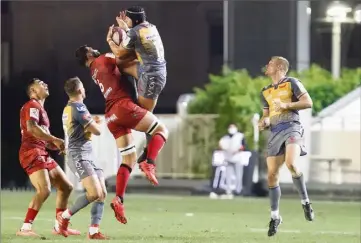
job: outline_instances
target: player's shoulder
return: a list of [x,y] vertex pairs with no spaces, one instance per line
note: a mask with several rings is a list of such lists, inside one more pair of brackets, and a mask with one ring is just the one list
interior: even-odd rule
[[273,87],[272,84],[270,84],[265,86],[264,86],[261,91],[262,92],[263,92]]
[[80,102],[74,102],[70,103],[70,104],[74,110],[75,111],[79,113],[83,113],[88,111],[88,110],[85,104]]
[[22,107],[22,110],[27,109],[33,108],[42,109],[41,105],[35,100],[33,99],[31,99],[25,103]]
[[116,57],[115,56],[113,53],[106,53],[99,56],[99,57],[95,59],[95,66],[98,67],[111,65],[115,63],[115,61],[114,61]]
[[287,77],[286,82],[291,82],[289,83],[293,84],[301,82],[298,78],[292,77]]

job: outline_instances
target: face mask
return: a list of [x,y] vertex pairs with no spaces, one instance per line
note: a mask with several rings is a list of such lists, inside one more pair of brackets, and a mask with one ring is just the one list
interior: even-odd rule
[[233,135],[233,134],[237,133],[237,128],[235,127],[231,127],[228,129],[228,133]]

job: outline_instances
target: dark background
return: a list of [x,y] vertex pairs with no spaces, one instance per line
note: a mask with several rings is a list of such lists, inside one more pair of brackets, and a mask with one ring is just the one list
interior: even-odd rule
[[[208,82],[208,73],[220,73],[223,62],[223,1],[163,2],[136,2],[108,1],[93,2],[29,1],[7,2],[1,1],[2,82],[1,101],[1,147],[2,151],[1,168],[1,181],[3,186],[13,183],[21,187],[28,179],[18,163],[18,150],[20,145],[19,110],[26,101],[25,86],[28,79],[37,76],[49,84],[51,96],[47,99],[45,107],[49,114],[52,134],[62,137],[61,114],[67,99],[63,91],[63,83],[68,77],[79,76],[85,84],[89,98],[85,101],[92,113],[103,113],[104,103],[98,87],[94,85],[87,70],[78,66],[74,59],[74,51],[79,45],[88,44],[104,52],[109,51],[105,38],[109,26],[114,23],[118,11],[132,5],[141,5],[145,7],[149,21],[157,26],[162,37],[167,61],[168,75],[167,84],[160,98],[155,113],[175,113],[176,101],[182,93],[191,93],[194,87],[201,87]],[[270,56],[281,55],[289,59],[292,66],[296,66],[297,55],[296,50],[297,1],[236,1],[234,5],[234,36],[232,40],[236,49],[231,54],[233,68],[247,68],[252,75],[260,75],[262,66],[267,63]],[[311,62],[317,63],[326,68],[330,67],[331,51],[331,24],[315,23],[315,18],[324,15],[326,1],[312,1],[311,48]],[[361,66],[361,26],[345,25],[343,29],[343,66],[352,67]],[[62,164],[62,159],[54,154],[55,158]],[[353,4],[357,1],[348,1]]]

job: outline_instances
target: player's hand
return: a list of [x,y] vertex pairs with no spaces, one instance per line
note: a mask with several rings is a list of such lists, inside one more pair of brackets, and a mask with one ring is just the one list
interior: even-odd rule
[[258,123],[259,130],[262,131],[268,127],[270,126],[270,119],[267,117],[260,119]]
[[101,124],[103,121],[103,119],[99,116],[94,116],[93,119],[97,124]]
[[126,19],[126,12],[124,11],[120,11],[119,16],[118,17],[122,19],[124,22]]
[[59,138],[55,138],[52,142],[57,148],[58,150],[59,148],[60,154],[65,154],[65,145],[64,140]]
[[274,108],[275,106],[275,111],[283,111],[288,109],[288,103],[285,103],[283,102],[279,99],[275,99],[274,101],[273,99]]
[[114,25],[110,26],[106,37],[106,41],[108,42],[112,40],[113,31]]
[[116,19],[117,22],[119,27],[125,31],[128,31],[129,29],[128,25],[126,23],[122,18],[122,17],[117,16]]
[[52,142],[48,142],[46,145],[46,148],[54,151],[58,150],[58,149]]

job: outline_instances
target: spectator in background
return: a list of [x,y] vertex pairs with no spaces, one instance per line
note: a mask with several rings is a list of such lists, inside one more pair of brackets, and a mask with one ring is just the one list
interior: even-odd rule
[[228,134],[225,135],[220,139],[219,144],[220,149],[224,152],[224,157],[227,164],[226,169],[226,192],[229,198],[233,198],[233,191],[235,191],[237,195],[241,194],[242,189],[243,185],[242,181],[243,177],[243,168],[244,164],[248,164],[248,161],[242,161],[242,157],[240,152],[244,151],[246,147],[245,137],[243,133],[238,131],[238,127],[234,124],[230,124],[228,128]]

